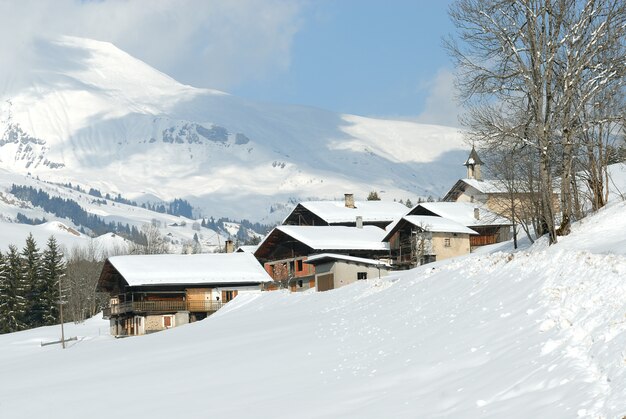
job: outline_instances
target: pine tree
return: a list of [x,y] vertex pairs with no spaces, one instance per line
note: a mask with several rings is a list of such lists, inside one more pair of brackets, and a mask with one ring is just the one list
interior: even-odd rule
[[26,240],[26,244],[22,251],[22,264],[23,270],[20,282],[20,288],[26,297],[23,321],[26,326],[30,328],[44,325],[43,319],[42,290],[43,286],[42,282],[41,255],[33,236],[30,233]]
[[0,282],[0,333],[9,333],[24,329],[23,319],[25,314],[26,304],[25,297],[21,288],[22,271],[21,260],[18,250],[14,245],[11,245],[6,256],[3,256],[2,267],[2,279]]
[[0,334],[9,332],[8,324],[4,315],[7,303],[8,303],[7,286],[8,288],[7,270],[7,266],[6,259],[0,251]]
[[48,240],[46,249],[43,254],[42,265],[41,295],[42,319],[44,325],[51,325],[57,323],[58,315],[59,288],[58,283],[65,272],[65,265],[63,261],[63,256],[53,235]]
[[370,201],[379,201],[381,200],[377,192],[375,191],[371,191],[367,197],[367,200]]

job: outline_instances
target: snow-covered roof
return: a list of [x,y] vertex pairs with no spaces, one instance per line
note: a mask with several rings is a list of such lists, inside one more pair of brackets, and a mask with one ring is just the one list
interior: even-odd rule
[[436,216],[414,215],[409,215],[402,218],[412,224],[425,230],[432,232],[444,232],[477,235],[478,233],[463,225],[450,219]]
[[238,247],[235,252],[239,252],[240,253],[242,252],[249,253],[253,254],[256,250],[259,247],[256,245],[242,245]]
[[308,201],[299,203],[305,208],[318,216],[330,224],[355,222],[357,216],[361,216],[364,222],[389,222],[400,217],[405,214],[407,210],[406,206],[397,202],[381,201],[354,201],[355,208],[349,208],[345,206],[345,201]]
[[[315,250],[388,250],[388,244],[381,242],[386,233],[384,230],[375,226],[363,226],[362,228],[342,226],[299,226],[283,225],[275,227],[275,230],[280,231]],[[259,246],[263,247],[263,243]]]
[[495,180],[481,180],[466,178],[461,180],[463,182],[472,187],[476,189],[481,193],[486,193],[484,194],[493,193],[506,193],[507,191],[506,185],[503,182]]
[[465,166],[479,164],[483,164],[482,160],[481,160],[476,151],[474,147],[473,146],[468,158],[464,164]]
[[[498,215],[491,211],[483,205],[478,203],[458,202],[427,202],[425,203],[420,203],[409,212],[409,215],[418,214],[420,207],[440,217],[448,219],[467,227],[477,226],[500,225],[509,225],[512,223],[507,219]],[[475,209],[478,209],[479,220],[475,218]]]
[[323,253],[308,257],[304,262],[305,263],[315,264],[320,263],[325,260],[339,260],[361,264],[385,267],[390,266],[386,263],[378,260],[373,259],[356,257],[338,254],[332,253]]
[[251,253],[215,253],[213,254],[200,254],[182,255],[178,254],[117,256],[107,259],[124,278],[129,286],[180,284],[201,284],[234,283],[250,284],[273,281]]

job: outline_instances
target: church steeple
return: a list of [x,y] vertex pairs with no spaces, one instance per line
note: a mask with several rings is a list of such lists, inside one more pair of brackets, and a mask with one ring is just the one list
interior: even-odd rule
[[481,171],[481,166],[483,163],[479,157],[473,145],[470,153],[468,158],[464,164],[467,168],[467,178],[470,179],[482,180]]

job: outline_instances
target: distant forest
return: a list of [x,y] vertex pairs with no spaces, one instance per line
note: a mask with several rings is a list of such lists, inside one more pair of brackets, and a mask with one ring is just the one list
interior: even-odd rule
[[[67,218],[80,228],[81,233],[85,233],[85,229],[89,229],[95,235],[101,235],[106,233],[113,232],[136,243],[145,245],[147,239],[144,233],[136,227],[126,224],[111,222],[107,223],[103,219],[84,210],[75,200],[58,197],[51,197],[47,192],[33,187],[12,184],[10,192],[15,196],[23,201],[27,201],[49,213],[61,218]],[[251,237],[248,237],[247,230],[251,230],[262,235],[266,234],[273,226],[247,220],[236,221],[223,216],[217,220],[212,217],[206,218],[202,217],[201,226],[218,231],[226,231],[224,224],[230,222],[242,225],[236,238],[240,242],[250,242]],[[192,207],[190,203],[183,199],[175,199],[168,203],[143,203],[140,207],[153,211],[193,219]],[[139,206],[136,202],[123,198],[119,193],[116,197],[109,194],[103,195],[99,190],[91,188],[87,192],[79,186],[69,183],[64,186],[95,197],[95,203],[106,205],[108,200],[128,205]],[[46,218],[30,218],[19,212],[16,219],[21,223],[34,225],[46,222]]]
[[[17,185],[13,184],[11,188],[11,193],[21,200],[27,201],[58,217],[70,219],[75,225],[81,226],[81,232],[85,233],[84,228],[90,229],[94,235],[101,235],[110,232],[114,232],[135,242],[141,244],[146,242],[145,234],[140,231],[137,227],[126,224],[111,222],[107,223],[99,217],[88,213],[75,201],[58,197],[52,197],[45,191],[28,186]],[[17,216],[18,221],[27,224],[37,224],[45,221],[45,219],[31,219],[20,213]]]

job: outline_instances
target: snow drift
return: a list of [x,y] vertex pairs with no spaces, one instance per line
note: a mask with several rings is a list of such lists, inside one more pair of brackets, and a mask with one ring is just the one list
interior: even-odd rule
[[237,298],[209,319],[157,334],[120,340],[99,336],[107,323],[93,319],[79,330],[65,332],[79,334],[79,341],[64,351],[54,346],[40,348],[39,341],[58,337],[58,326],[0,336],[0,416],[13,418],[50,417],[77,417],[109,418],[115,414],[164,418],[183,413],[187,416],[302,418],[343,417],[373,418],[388,417],[564,418],[577,417],[610,418],[623,416],[626,411],[626,379],[624,351],[626,344],[626,241],[626,203],[619,203],[576,225],[572,234],[549,248],[543,240],[525,250],[474,255],[433,264],[382,279],[362,281],[330,292],[293,294],[272,292]]

